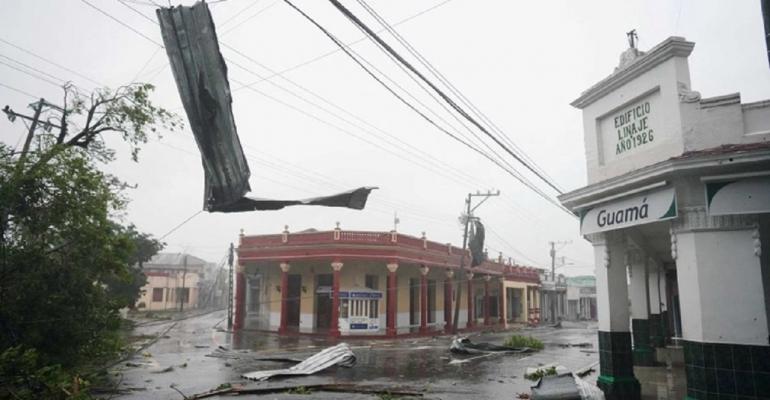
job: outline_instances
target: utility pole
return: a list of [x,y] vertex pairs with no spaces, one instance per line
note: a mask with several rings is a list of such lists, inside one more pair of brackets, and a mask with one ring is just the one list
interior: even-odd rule
[[228,293],[227,300],[228,298],[227,312],[228,330],[232,330],[233,322],[233,274],[234,252],[234,247],[231,242],[229,249],[228,262],[229,267],[228,280]]
[[[30,121],[30,125],[20,156],[18,169],[21,165],[27,154],[36,130],[40,121],[40,117],[43,111],[43,106],[57,110],[65,114],[66,110],[61,107],[55,105],[48,102],[42,98],[38,101],[30,104],[28,106],[34,110],[33,116],[30,116],[18,113],[11,109],[7,104],[2,110],[10,121],[13,122],[18,118],[24,119]],[[56,125],[46,121],[44,125],[45,130],[49,131],[53,127],[63,129],[62,126]]]
[[183,263],[183,268],[182,287],[180,293],[180,312],[183,312],[184,308],[184,302],[188,300],[189,296],[185,296],[185,284],[187,269],[187,254],[184,254]]
[[[501,191],[497,190],[495,194],[488,190],[487,193],[480,193],[478,190],[475,194],[469,193],[466,199],[466,216],[464,225],[463,244],[463,248],[461,258],[455,298],[456,298],[452,327],[453,334],[457,333],[459,318],[459,311],[462,298],[462,284],[465,280],[465,272],[464,265],[466,257],[468,238],[469,225],[471,220],[473,219],[472,215],[475,210],[489,198],[495,196],[499,196]],[[482,197],[480,202],[474,206],[472,206],[472,197]]]
[[[15,112],[7,104],[2,110],[6,115],[9,121],[13,122],[18,118],[24,119],[31,122],[26,138],[12,177],[11,182],[15,182],[18,177],[22,174],[27,154],[39,122],[44,106],[61,111],[63,115],[66,115],[66,111],[62,108],[47,102],[42,98],[38,101],[29,105],[34,111],[33,116],[29,116]],[[4,234],[7,224],[10,211],[4,207],[0,207],[3,211],[0,211],[0,234]],[[54,126],[61,129],[62,127],[46,122],[44,126],[45,130],[50,130]]]
[[558,242],[550,241],[549,243],[550,247],[550,251],[549,251],[551,259],[552,275],[553,287],[553,291],[551,295],[550,309],[551,313],[552,323],[556,323],[556,304],[558,296],[557,291],[555,270],[556,254],[557,249],[556,248],[556,244],[567,244],[572,242],[570,241],[562,242]]

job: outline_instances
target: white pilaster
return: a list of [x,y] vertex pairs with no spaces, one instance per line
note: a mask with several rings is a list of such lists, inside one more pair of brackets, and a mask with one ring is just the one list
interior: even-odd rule
[[627,277],[625,265],[625,256],[626,244],[617,233],[612,232],[593,235],[594,254],[597,267],[596,272],[598,327],[600,331],[630,332],[629,315]]

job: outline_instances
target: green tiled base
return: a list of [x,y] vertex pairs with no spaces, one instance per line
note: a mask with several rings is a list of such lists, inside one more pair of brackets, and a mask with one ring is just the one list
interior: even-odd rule
[[687,399],[694,400],[701,400],[715,398],[750,400],[766,399],[770,391],[770,346],[696,342],[692,341],[683,341],[683,347],[685,359],[685,369],[687,380]]
[[638,380],[632,376],[630,377],[617,377],[600,375],[597,380],[597,385],[604,393],[606,400],[641,400],[641,386]]
[[665,312],[661,314],[649,314],[649,327],[650,341],[652,346],[658,348],[665,347],[667,333],[666,332],[666,317]]
[[652,348],[643,349],[641,348],[635,348],[633,351],[633,362],[634,366],[655,366],[655,354]]
[[650,331],[651,323],[646,319],[632,319],[633,353],[633,365],[638,366],[650,366],[654,365],[654,355],[652,347],[650,343]]
[[633,373],[633,352],[631,346],[631,332],[613,332],[599,331],[600,375],[596,383],[604,393],[607,400],[638,400],[640,396],[640,385]]

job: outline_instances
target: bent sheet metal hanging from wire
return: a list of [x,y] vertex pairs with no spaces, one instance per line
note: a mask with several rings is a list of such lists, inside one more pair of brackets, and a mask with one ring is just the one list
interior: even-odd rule
[[250,170],[238,136],[231,105],[232,101],[227,74],[227,67],[220,51],[213,21],[206,2],[199,2],[190,7],[182,6],[167,8],[161,8],[156,11],[160,24],[162,36],[182,102],[202,157],[205,178],[204,193],[204,209],[210,212],[235,212],[261,210],[275,210],[294,205],[314,205],[363,209],[373,187],[363,187],[335,195],[301,200],[279,200],[245,197],[251,189],[249,184]]

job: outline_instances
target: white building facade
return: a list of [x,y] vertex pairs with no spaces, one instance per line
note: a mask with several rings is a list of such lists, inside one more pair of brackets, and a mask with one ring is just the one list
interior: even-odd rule
[[571,277],[567,278],[567,308],[566,319],[576,321],[587,321],[596,319],[596,284],[595,277],[591,276],[579,276],[577,277]]
[[540,312],[541,316],[540,323],[547,324],[555,324],[566,318],[567,308],[567,278],[562,274],[553,274],[549,271],[545,270],[541,270],[540,277],[541,282],[540,295],[540,301],[541,307]]
[[572,104],[583,111],[588,186],[560,196],[560,202],[580,216],[581,234],[594,245],[601,370],[598,383],[608,399],[640,399],[640,387],[632,366],[653,365],[655,348],[679,341],[684,348],[688,399],[735,398],[758,399],[770,394],[770,355],[768,320],[770,273],[768,242],[770,227],[770,101],[742,103],[739,93],[705,99],[691,89],[688,59],[695,44],[674,36],[644,53],[633,47],[624,52],[614,73],[581,94]]
[[143,311],[179,311],[198,308],[201,291],[201,284],[204,274],[205,261],[191,255],[176,253],[158,253],[150,260],[143,264],[143,272],[147,278],[147,283],[142,287],[140,296],[136,304],[136,308]]

